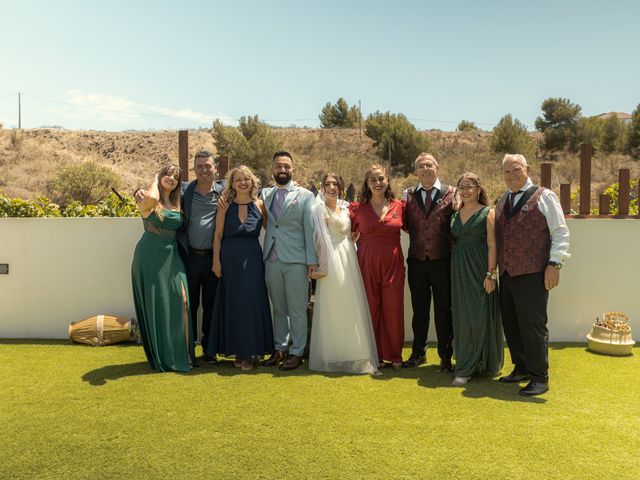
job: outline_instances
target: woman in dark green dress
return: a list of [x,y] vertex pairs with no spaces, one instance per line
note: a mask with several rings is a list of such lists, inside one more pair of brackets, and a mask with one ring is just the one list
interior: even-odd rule
[[162,168],[139,205],[145,231],[136,247],[132,264],[132,283],[137,322],[139,326],[145,353],[151,367],[159,371],[169,371],[188,372],[195,362],[193,337],[189,327],[189,309],[185,268],[180,256],[175,238],[176,231],[183,225],[183,219],[180,210],[180,169],[173,164]]
[[454,335],[454,351],[456,362],[452,385],[459,386],[465,385],[475,373],[484,372],[495,374],[502,368],[504,352],[498,293],[496,283],[497,277],[496,270],[497,258],[494,227],[495,219],[495,211],[489,207],[489,199],[476,174],[466,173],[459,178],[457,185],[457,193],[459,200],[459,208],[452,217],[451,228],[453,243],[451,266],[452,298],[452,311]]

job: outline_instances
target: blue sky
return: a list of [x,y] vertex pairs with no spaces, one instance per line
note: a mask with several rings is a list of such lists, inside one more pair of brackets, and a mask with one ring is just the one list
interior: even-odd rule
[[364,115],[378,110],[404,113],[418,128],[452,130],[463,117],[488,130],[505,114],[510,113],[531,128],[546,97],[567,97],[582,106],[585,116],[616,110],[630,113],[640,102],[640,4],[637,0],[581,1],[421,1],[335,0],[208,1],[59,1],[0,0],[0,122],[9,127],[17,125],[17,92],[22,92],[22,128],[56,125],[72,129],[116,130],[208,127],[215,117],[231,123],[241,116],[257,114],[274,125],[318,126],[318,114],[325,103],[343,97],[353,104],[361,100]]

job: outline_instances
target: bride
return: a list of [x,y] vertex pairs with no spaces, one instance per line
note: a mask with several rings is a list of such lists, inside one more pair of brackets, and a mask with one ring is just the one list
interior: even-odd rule
[[341,199],[344,193],[344,180],[334,173],[328,173],[323,177],[321,191],[317,197],[312,213],[317,251],[320,267],[312,275],[317,281],[310,346],[309,369],[316,371],[379,374],[377,368],[378,358],[370,314],[354,245],[350,240],[350,221],[347,202]]

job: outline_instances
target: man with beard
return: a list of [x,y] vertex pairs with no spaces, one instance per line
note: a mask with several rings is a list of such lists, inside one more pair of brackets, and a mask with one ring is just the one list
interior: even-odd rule
[[[212,249],[218,200],[224,188],[224,181],[215,182],[217,170],[212,152],[201,150],[195,154],[194,161],[195,180],[191,182],[183,182],[181,191],[182,199],[181,206],[185,221],[175,237],[186,269],[193,338],[198,341],[198,322],[197,313],[202,299],[202,330],[201,345],[204,352],[206,351],[212,317],[217,284],[217,278],[212,271],[213,259]],[[140,189],[133,194],[139,203],[147,192]],[[207,357],[205,353],[205,362],[216,363],[215,357]]]
[[268,216],[263,248],[265,263],[265,279],[273,308],[274,336],[275,349],[269,358],[263,364],[267,366],[280,365],[280,370],[293,370],[300,366],[307,340],[307,328],[308,276],[317,268],[317,257],[311,221],[311,210],[315,196],[309,191],[292,182],[293,162],[291,154],[285,151],[279,151],[274,154],[272,162],[273,174],[276,183],[275,187],[263,189],[261,194]]

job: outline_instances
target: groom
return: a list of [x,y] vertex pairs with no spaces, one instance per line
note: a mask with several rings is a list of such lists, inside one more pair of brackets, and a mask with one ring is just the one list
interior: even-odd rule
[[314,194],[292,182],[293,160],[290,152],[280,151],[274,154],[272,162],[273,175],[277,186],[264,189],[261,193],[268,217],[263,249],[265,264],[265,278],[273,309],[275,351],[263,364],[269,366],[280,364],[280,370],[293,370],[300,366],[307,339],[307,326],[308,280],[310,273],[316,269],[318,263],[311,221],[311,210],[314,200]]

